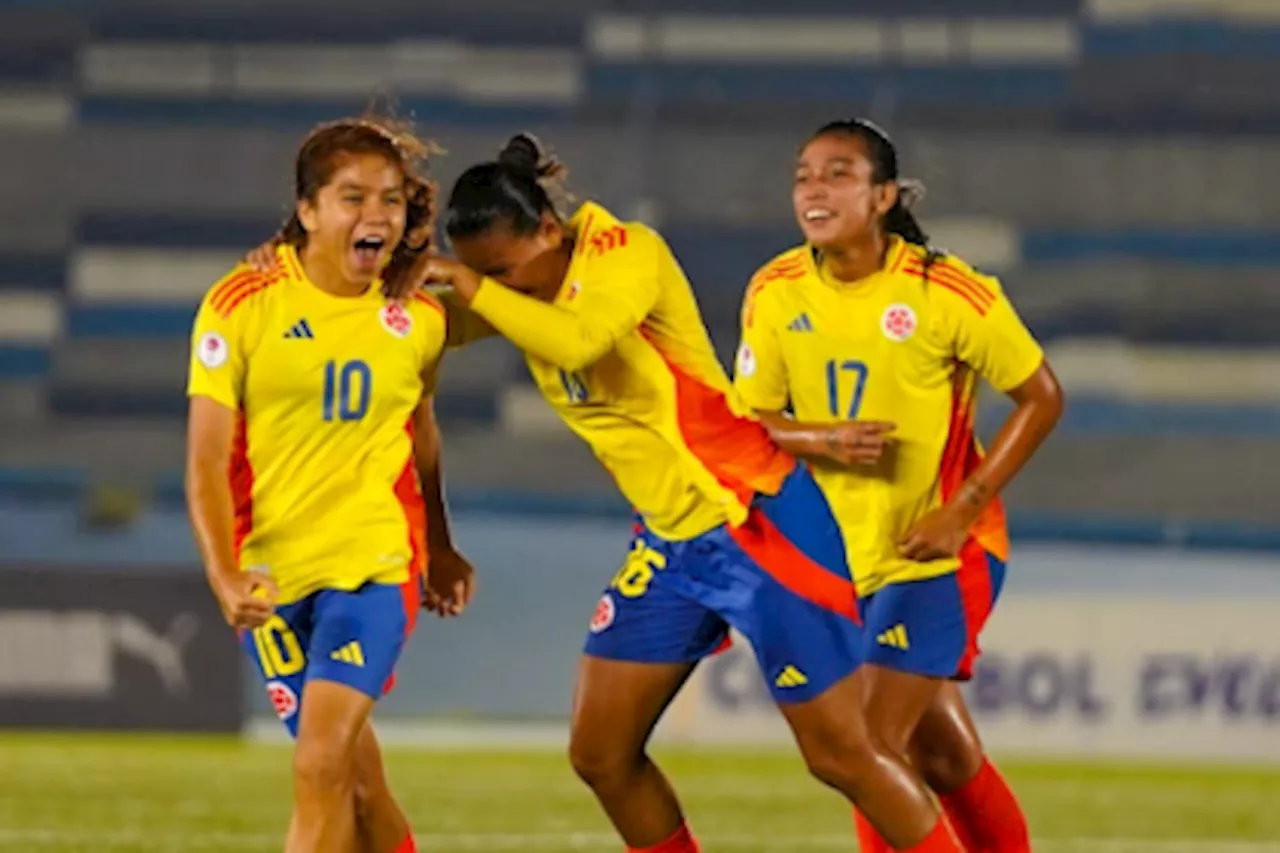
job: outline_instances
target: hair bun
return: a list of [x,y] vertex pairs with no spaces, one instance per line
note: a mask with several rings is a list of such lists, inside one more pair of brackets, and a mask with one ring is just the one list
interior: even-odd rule
[[497,158],[498,163],[516,172],[538,180],[563,178],[567,171],[560,161],[549,155],[540,140],[532,134],[523,132],[512,137],[503,148]]
[[499,163],[510,168],[515,171],[534,177],[538,176],[540,165],[545,157],[543,147],[537,138],[527,133],[521,133],[514,136],[508,141],[500,152],[497,159]]

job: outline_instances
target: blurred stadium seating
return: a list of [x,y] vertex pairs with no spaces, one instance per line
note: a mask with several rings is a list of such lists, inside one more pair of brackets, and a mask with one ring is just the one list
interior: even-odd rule
[[[241,253],[272,232],[288,205],[293,147],[312,123],[362,110],[374,92],[391,93],[448,152],[436,170],[443,183],[518,127],[538,130],[572,166],[574,189],[661,226],[687,267],[723,355],[735,345],[736,308],[751,270],[796,239],[787,194],[792,152],[812,127],[832,117],[868,113],[897,135],[906,170],[930,187],[922,212],[938,242],[999,275],[1051,353],[1072,397],[1066,425],[1012,493],[1014,507],[1042,519],[1026,530],[1054,533],[1063,517],[1169,521],[1268,524],[1280,502],[1280,481],[1267,472],[1280,458],[1280,360],[1271,344],[1280,323],[1280,103],[1280,5],[1246,0],[900,0],[794,0],[783,14],[764,0],[702,0],[695,15],[676,0],[550,0],[536,4],[467,0],[330,2],[0,0],[0,344],[0,478],[9,492],[76,494],[90,481],[150,485],[171,496],[181,458],[186,336],[198,295]],[[441,390],[452,482],[460,500],[553,490],[566,496],[611,493],[591,457],[545,416],[510,348],[495,342],[451,358]],[[988,427],[1003,409],[989,405]]]

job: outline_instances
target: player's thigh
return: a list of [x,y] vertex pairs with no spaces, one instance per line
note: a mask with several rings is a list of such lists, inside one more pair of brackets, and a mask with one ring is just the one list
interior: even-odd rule
[[292,736],[297,737],[300,710],[309,656],[308,652],[313,626],[315,595],[297,602],[279,607],[269,620],[258,629],[240,631],[240,642],[263,680],[268,696],[277,715]]
[[586,654],[580,659],[573,697],[570,742],[570,760],[578,774],[590,781],[624,773],[641,759],[651,733],[667,707],[686,681],[697,663],[692,662],[652,663],[607,659]]
[[728,626],[713,610],[691,597],[680,545],[663,541],[647,532],[637,536],[623,565],[601,597],[591,619],[574,690],[570,753],[576,767],[585,775],[604,766],[630,761],[640,754],[656,722],[699,660],[721,648],[727,640]]
[[304,686],[294,757],[294,777],[320,788],[346,788],[354,792],[357,748],[361,731],[367,722],[375,701],[366,693],[348,684],[326,679],[312,678]]
[[315,604],[312,628],[308,650],[307,682],[326,681],[347,686],[375,701],[385,693],[403,649],[410,623],[401,586],[369,583],[354,591],[326,590],[318,594]]

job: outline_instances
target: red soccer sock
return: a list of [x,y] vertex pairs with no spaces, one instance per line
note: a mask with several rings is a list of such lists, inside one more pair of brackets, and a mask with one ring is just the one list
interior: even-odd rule
[[[966,848],[958,843],[945,817],[940,817],[935,828],[927,838],[920,844],[909,849],[908,853],[965,853]],[[855,810],[855,820],[860,853],[896,853],[896,849],[883,839],[861,812]],[[969,853],[979,853],[975,849]]]
[[916,846],[907,849],[904,853],[965,853],[965,849],[955,837],[945,816],[940,816],[933,830],[926,839]]
[[399,846],[395,849],[394,853],[417,853],[416,843],[412,831]]
[[1014,794],[992,763],[986,759],[979,772],[961,788],[940,798],[946,813],[957,834],[972,853],[1030,853],[1029,832],[1025,816]]
[[863,814],[855,809],[854,813],[856,830],[860,853],[892,853],[893,849],[880,835]]
[[627,848],[627,853],[700,853],[700,847],[686,824],[682,822],[678,830],[667,840],[655,846],[644,848]]

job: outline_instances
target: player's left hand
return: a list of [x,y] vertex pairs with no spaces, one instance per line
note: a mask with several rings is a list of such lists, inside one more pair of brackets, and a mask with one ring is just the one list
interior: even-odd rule
[[282,238],[277,234],[248,253],[242,261],[258,272],[263,273],[270,272],[280,266],[276,254],[276,250],[283,242]]
[[921,518],[901,537],[898,543],[899,553],[905,558],[917,561],[928,561],[957,555],[968,537],[972,519],[951,504],[932,511]]
[[481,285],[482,275],[456,260],[437,254],[428,254],[419,263],[418,270],[419,280],[424,284],[449,285],[468,304],[473,300]]
[[423,604],[424,608],[442,617],[457,616],[463,612],[473,598],[475,586],[475,571],[468,559],[454,549],[431,552],[424,593]]

